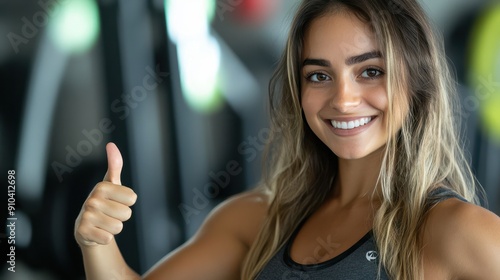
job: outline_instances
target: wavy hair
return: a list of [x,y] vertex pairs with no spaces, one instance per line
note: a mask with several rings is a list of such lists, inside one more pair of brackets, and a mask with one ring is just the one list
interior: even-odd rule
[[362,20],[375,36],[386,64],[386,79],[388,99],[387,120],[401,119],[402,123],[387,122],[388,136],[378,181],[381,187],[382,204],[376,213],[373,226],[374,237],[381,257],[381,265],[391,278],[402,280],[423,279],[422,254],[422,234],[426,216],[432,205],[427,195],[434,189],[441,186],[449,188],[473,203],[478,203],[475,180],[460,146],[458,115],[454,115],[457,109],[455,85],[448,68],[441,39],[432,27],[425,13],[416,0],[304,0],[300,5],[293,20],[284,52],[269,85],[269,97],[272,137],[268,149],[261,188],[270,195],[270,204],[267,217],[243,264],[242,279],[254,279],[268,262],[286,242],[302,220],[311,215],[321,204],[331,189],[336,174],[338,158],[312,132],[304,118],[301,107],[300,76],[301,55],[305,34],[312,21],[320,17],[339,12],[352,13]]

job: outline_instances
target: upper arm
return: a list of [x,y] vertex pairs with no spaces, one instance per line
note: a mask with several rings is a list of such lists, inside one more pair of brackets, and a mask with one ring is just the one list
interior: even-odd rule
[[239,279],[241,266],[251,243],[256,235],[267,212],[267,202],[262,194],[252,193],[246,193],[234,197],[222,203],[211,212],[197,233],[186,243],[165,257],[143,276],[146,280],[167,279]]
[[424,236],[424,241],[426,237],[427,248],[424,249],[424,256],[430,257],[437,264],[442,268],[451,279],[468,279],[487,280],[500,279],[500,218],[493,213],[481,207],[467,203],[454,199],[449,200],[441,203],[431,212]]

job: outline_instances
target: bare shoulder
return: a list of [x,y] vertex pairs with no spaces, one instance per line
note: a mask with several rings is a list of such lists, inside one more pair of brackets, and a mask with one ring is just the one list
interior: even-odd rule
[[214,208],[208,217],[203,227],[201,228],[200,233],[206,230],[211,230],[212,225],[221,228],[230,229],[230,231],[237,235],[245,245],[250,246],[258,232],[267,214],[269,203],[269,196],[263,192],[255,190],[251,190],[231,197]]
[[171,279],[212,279],[216,280],[227,279],[239,279],[241,271],[241,265],[250,247],[259,231],[267,213],[268,198],[265,194],[255,191],[251,191],[234,196],[223,202],[213,209],[195,235],[187,242],[166,256],[147,272],[144,278],[150,280],[163,279],[167,276]]
[[428,258],[435,265],[451,279],[500,279],[500,233],[500,218],[495,214],[482,207],[455,199],[449,199],[436,205],[429,213],[426,222],[423,235],[424,251],[424,258]]
[[[267,211],[269,203],[269,196],[262,191],[256,190],[250,190],[233,196],[228,199],[220,204],[215,208],[213,212],[216,213],[219,211],[223,211],[231,209],[232,210],[240,210],[246,212],[246,210],[263,210]],[[249,206],[252,209],[248,209]]]

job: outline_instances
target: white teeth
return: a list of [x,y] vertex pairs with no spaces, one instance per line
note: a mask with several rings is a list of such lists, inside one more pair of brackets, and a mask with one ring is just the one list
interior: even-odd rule
[[346,122],[344,122],[332,120],[331,123],[334,128],[342,129],[347,130],[353,129],[366,124],[370,122],[373,119],[370,117],[366,117],[368,118],[361,118],[357,120]]

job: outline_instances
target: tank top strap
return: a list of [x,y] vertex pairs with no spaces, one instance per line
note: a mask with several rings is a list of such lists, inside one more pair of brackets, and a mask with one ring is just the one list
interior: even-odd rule
[[460,200],[464,202],[468,202],[467,200],[455,191],[449,188],[445,187],[439,187],[429,192],[427,200],[428,204],[433,205],[448,199],[455,198]]

